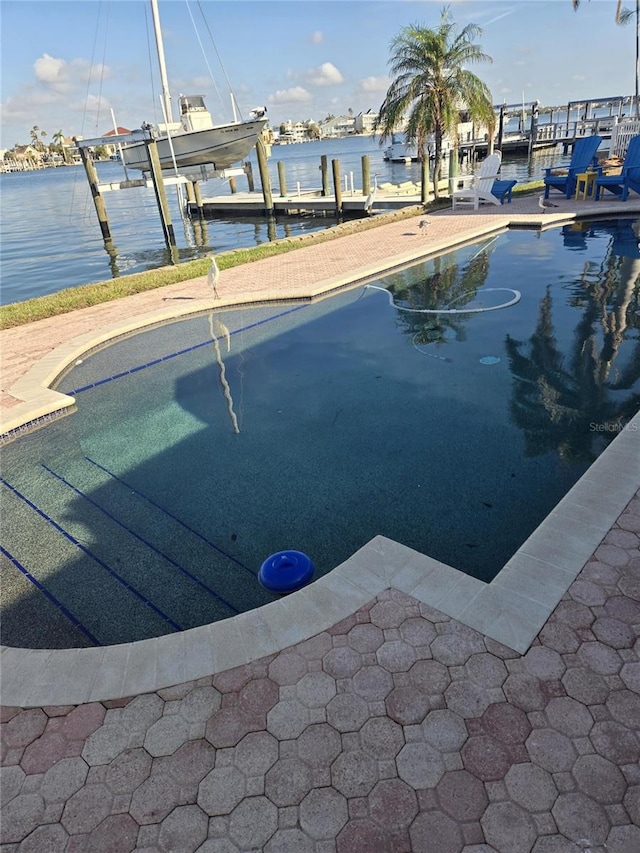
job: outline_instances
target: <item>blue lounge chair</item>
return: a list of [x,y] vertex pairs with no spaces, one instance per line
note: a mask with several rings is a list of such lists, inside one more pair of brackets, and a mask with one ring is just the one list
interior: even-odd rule
[[582,138],[576,141],[573,147],[571,160],[568,167],[552,167],[545,169],[544,184],[544,198],[548,200],[551,187],[564,193],[567,199],[575,195],[577,175],[586,172],[589,167],[596,164],[596,152],[603,138],[597,135],[591,136]]
[[599,200],[602,190],[607,190],[619,196],[622,201],[626,201],[631,188],[640,195],[640,134],[630,139],[620,174],[614,175],[597,175],[595,187],[595,199]]

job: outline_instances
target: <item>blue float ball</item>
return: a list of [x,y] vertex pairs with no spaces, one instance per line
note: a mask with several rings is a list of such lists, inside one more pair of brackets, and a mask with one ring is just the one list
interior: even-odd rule
[[262,586],[272,592],[279,594],[285,594],[293,592],[303,587],[311,581],[314,571],[314,567],[309,557],[299,551],[289,550],[275,553],[264,561],[258,573],[258,579]]

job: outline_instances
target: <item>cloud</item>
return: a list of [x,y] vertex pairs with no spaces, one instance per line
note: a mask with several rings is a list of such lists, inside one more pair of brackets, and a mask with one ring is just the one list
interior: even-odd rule
[[67,93],[80,84],[84,84],[90,80],[96,81],[108,79],[112,76],[111,69],[107,65],[93,64],[83,59],[76,59],[69,61],[45,53],[35,61],[33,67],[36,83],[47,89],[63,94]]
[[45,83],[57,83],[64,73],[66,63],[65,60],[55,58],[45,53],[43,56],[37,59],[34,64],[34,72],[37,79]]
[[385,76],[369,76],[360,81],[357,88],[359,93],[368,94],[385,93],[389,87],[390,83],[390,79]]
[[312,34],[310,39],[312,43],[317,44],[321,44],[324,40],[324,33],[320,30],[315,30]]
[[308,70],[305,75],[305,79],[310,85],[321,86],[327,86],[340,84],[344,82],[344,78],[340,71],[331,62],[325,62],[316,68]]
[[304,87],[296,86],[285,90],[278,90],[267,98],[268,103],[276,106],[285,105],[306,104],[312,100],[312,96]]

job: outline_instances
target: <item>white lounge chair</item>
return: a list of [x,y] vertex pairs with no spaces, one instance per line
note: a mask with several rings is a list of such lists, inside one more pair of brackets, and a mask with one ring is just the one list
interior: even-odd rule
[[501,152],[496,151],[484,159],[480,165],[478,170],[474,175],[462,176],[456,179],[471,184],[455,191],[451,195],[453,210],[458,206],[472,206],[474,210],[478,209],[480,203],[488,203],[498,205],[502,202],[496,195],[492,194],[492,189],[494,182],[498,177],[499,170],[501,163]]

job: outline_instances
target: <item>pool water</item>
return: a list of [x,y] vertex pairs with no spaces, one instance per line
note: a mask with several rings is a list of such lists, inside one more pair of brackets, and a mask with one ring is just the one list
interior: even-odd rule
[[[87,356],[62,379],[58,389],[76,396],[77,412],[8,444],[3,450],[2,637],[4,644],[54,647],[127,642],[223,619],[274,599],[256,580],[261,563],[277,550],[296,549],[311,557],[318,577],[339,564],[379,533],[489,582],[640,406],[639,222],[591,222],[544,232],[512,231],[316,302],[219,311],[145,331]],[[424,313],[439,310],[488,308],[514,301],[504,309],[467,313]]]

